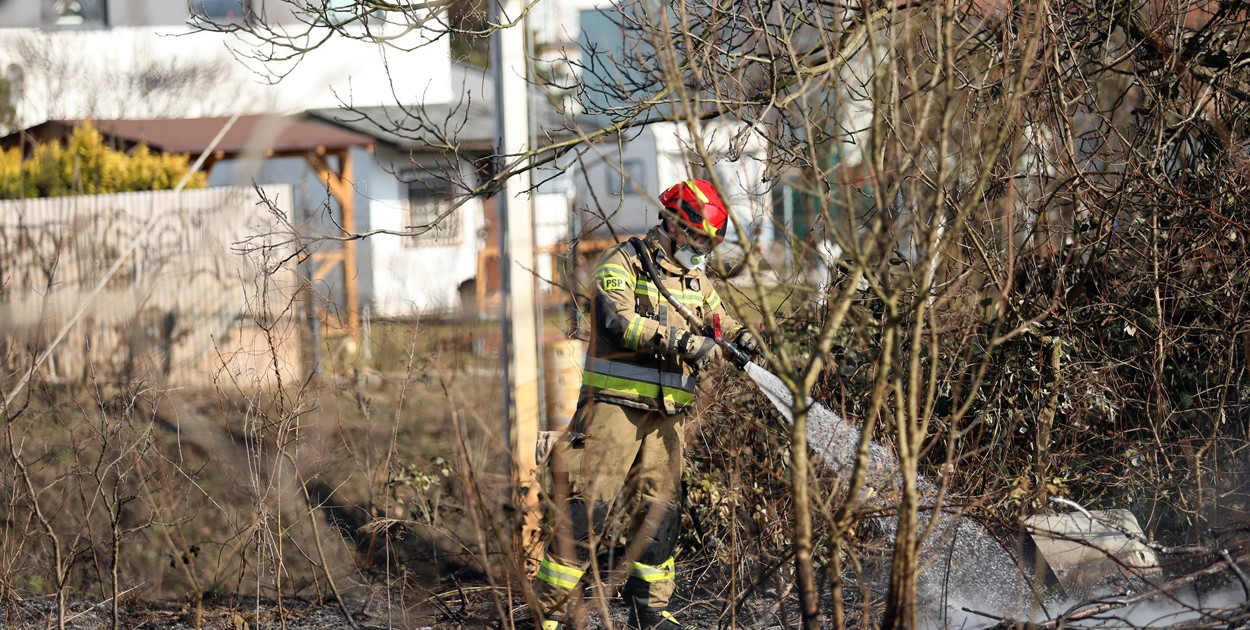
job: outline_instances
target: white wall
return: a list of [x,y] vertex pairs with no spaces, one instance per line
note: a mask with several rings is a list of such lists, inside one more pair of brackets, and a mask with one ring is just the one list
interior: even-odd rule
[[[395,234],[377,234],[368,238],[371,244],[372,288],[371,306],[375,317],[406,317],[421,313],[439,312],[444,313],[458,310],[461,306],[458,288],[460,284],[475,277],[477,272],[478,253],[484,245],[482,236],[485,230],[481,200],[473,199],[458,209],[461,220],[460,241],[454,245],[413,247],[405,244],[405,238]],[[409,226],[406,205],[406,189],[387,169],[377,168],[370,178],[367,208],[371,230],[405,231]],[[407,156],[379,149],[377,158],[382,162],[390,161],[401,168],[409,163]]]
[[[193,117],[239,113],[292,113],[313,108],[338,107],[345,103],[360,106],[421,102],[447,102],[451,97],[448,43],[445,38],[432,42],[420,31],[408,33],[388,47],[335,35],[296,61],[264,64],[243,59],[263,47],[231,34],[196,32],[184,25],[47,32],[34,29],[0,29],[0,72],[19,68],[23,79],[18,113],[20,129],[51,119]],[[149,92],[153,80],[173,73],[185,77],[185,83],[175,89]],[[37,52],[42,61],[24,51]]]
[[578,174],[571,169],[549,180],[555,171],[540,169],[533,174],[533,182],[542,181],[533,195],[534,231],[536,254],[535,264],[539,278],[538,289],[540,293],[549,293],[556,290],[554,284],[559,276],[556,266],[559,262],[559,257],[566,252],[570,236],[573,204],[575,190],[574,181]]
[[[188,17],[187,0],[106,0],[108,8],[108,21],[111,26],[142,26],[183,24]],[[295,22],[294,15],[298,7],[289,0],[251,0],[251,9],[254,13],[266,15],[266,19],[291,23]],[[191,0],[198,5],[205,0]]]
[[575,47],[580,31],[580,12],[584,10],[592,10],[600,6],[611,6],[611,2],[604,0],[548,0],[534,5],[529,13],[528,28],[535,43],[539,46],[558,44],[565,44],[569,46],[568,52],[572,55],[577,52]]
[[[771,214],[770,190],[764,181],[767,153],[767,139],[756,133],[744,133],[748,125],[727,121],[712,121],[703,126],[704,141],[709,151],[721,157],[715,165],[722,195],[738,221],[751,232],[749,240],[766,243],[774,241],[774,227]],[[684,173],[689,172],[683,149],[692,145],[684,125],[669,124],[657,127],[655,137],[661,179],[672,183],[685,179]],[[725,238],[729,241],[739,240],[732,222]]]
[[[580,213],[579,222],[582,231],[604,236],[611,233],[606,226],[601,227],[605,219],[615,232],[640,233],[657,223],[658,196],[674,170],[666,167],[661,175],[657,169],[662,156],[658,153],[655,140],[658,126],[652,126],[619,145],[607,141],[590,147],[579,166],[586,174],[576,176],[575,212]],[[614,180],[621,183],[619,190],[614,191],[612,187]],[[684,174],[673,182],[686,178]]]
[[[102,0],[109,26],[147,26],[184,24],[190,15],[188,0]],[[13,28],[68,28],[57,24],[58,16],[46,12],[43,5],[51,0],[0,0],[0,25]],[[254,13],[266,15],[270,19],[279,19],[286,23],[294,22],[295,5],[289,0],[249,0]],[[196,4],[202,5],[206,0],[190,0]],[[232,0],[235,5],[242,5],[241,0]],[[213,2],[221,6],[226,2]]]
[[[423,313],[449,313],[461,308],[458,285],[476,277],[478,252],[482,249],[485,229],[481,200],[473,200],[458,209],[461,220],[461,240],[453,245],[411,247],[399,233],[409,228],[409,216],[406,206],[407,190],[394,173],[411,165],[408,154],[382,145],[370,152],[356,148],[352,151],[357,231],[379,232],[357,242],[357,287],[362,306],[369,306],[373,317],[401,318]],[[306,239],[339,233],[334,220],[342,212],[303,158],[268,158],[259,165],[233,160],[218,161],[211,174],[209,185],[245,185],[254,180],[261,183],[281,182],[291,186],[294,223]],[[341,306],[344,302],[342,277],[338,272],[327,275],[313,286],[318,295]],[[338,241],[306,242],[309,253],[323,252],[340,246]]]

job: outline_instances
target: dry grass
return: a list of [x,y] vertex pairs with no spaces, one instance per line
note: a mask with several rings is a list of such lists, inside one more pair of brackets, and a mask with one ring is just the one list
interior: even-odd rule
[[52,626],[72,618],[73,603],[89,602],[108,612],[115,597],[121,610],[139,601],[191,602],[193,619],[205,624],[203,603],[240,595],[280,602],[360,602],[407,587],[386,614],[402,614],[419,599],[459,578],[479,579],[501,560],[499,541],[482,536],[483,502],[499,503],[507,490],[502,458],[499,357],[494,325],[375,325],[371,359],[344,354],[339,341],[328,342],[321,376],[278,390],[248,391],[221,383],[214,389],[162,389],[146,384],[35,385],[10,408],[0,499],[5,521],[0,534],[0,597],[14,606],[49,600],[60,604]]

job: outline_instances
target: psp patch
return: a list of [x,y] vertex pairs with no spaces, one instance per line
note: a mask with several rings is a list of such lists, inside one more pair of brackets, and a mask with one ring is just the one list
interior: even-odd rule
[[625,288],[625,281],[620,278],[602,278],[602,291],[611,291],[620,290]]

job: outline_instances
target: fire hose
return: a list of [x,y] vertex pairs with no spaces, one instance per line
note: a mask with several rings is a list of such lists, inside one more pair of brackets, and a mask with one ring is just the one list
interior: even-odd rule
[[[674,297],[664,285],[644,243],[636,237],[631,237],[629,241],[636,251],[643,266],[660,293],[687,321],[695,331],[705,332],[705,325],[692,311]],[[745,369],[746,364],[752,361],[751,355],[723,337],[719,314],[714,314],[712,327],[711,336],[734,365],[740,369]]]

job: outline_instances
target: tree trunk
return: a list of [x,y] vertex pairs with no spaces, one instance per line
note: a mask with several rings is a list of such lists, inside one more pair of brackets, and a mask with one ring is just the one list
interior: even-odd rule
[[[914,482],[905,481],[903,497],[900,503],[897,528],[891,567],[890,588],[887,595],[886,608],[882,626],[883,630],[910,630],[916,628],[918,623],[917,598],[918,559],[917,528],[917,505]],[[906,478],[914,480],[914,475],[903,474]]]
[[792,487],[795,504],[795,523],[794,538],[796,549],[795,559],[797,584],[802,624],[804,630],[820,630],[819,602],[812,556],[813,552],[811,506],[808,490],[808,449],[806,436],[807,408],[798,409],[796,404],[791,443]]

